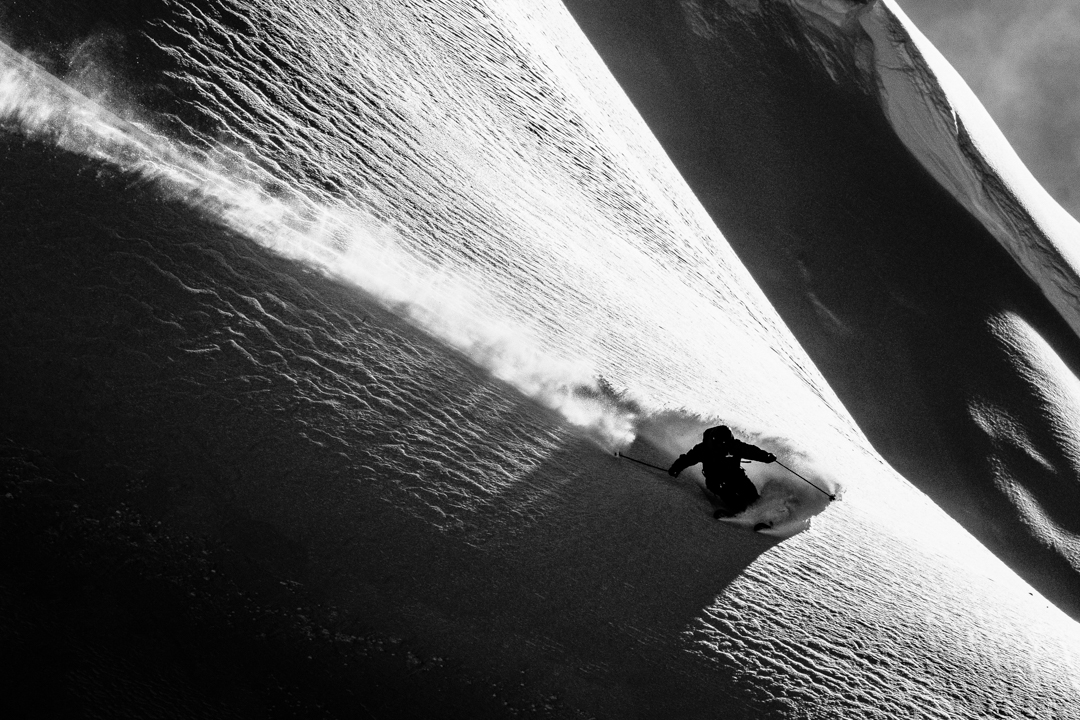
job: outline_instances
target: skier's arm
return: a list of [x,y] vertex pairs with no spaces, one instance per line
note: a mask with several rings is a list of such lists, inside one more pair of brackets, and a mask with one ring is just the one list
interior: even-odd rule
[[755,446],[740,441],[736,441],[739,455],[744,458],[757,461],[764,463],[773,463],[777,458],[771,453]]
[[701,462],[701,453],[703,449],[702,444],[697,444],[686,453],[679,456],[671,466],[668,471],[669,475],[675,477],[683,470],[691,466]]

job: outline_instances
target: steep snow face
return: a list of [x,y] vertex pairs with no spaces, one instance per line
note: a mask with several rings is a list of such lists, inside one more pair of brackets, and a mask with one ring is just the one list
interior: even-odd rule
[[1001,396],[994,406],[1040,442],[1040,456],[1068,457],[1068,432],[1045,432],[1044,405],[1031,390],[1011,345],[1000,343],[998,318],[1018,318],[1058,359],[1039,376],[1058,373],[1054,386],[1070,387],[1080,367],[1076,223],[1033,182],[969,91],[891,2],[780,0],[772,2],[682,2],[677,8],[647,1],[626,12],[615,3],[567,3],[690,186],[876,448],[897,469],[1075,617],[1080,615],[1080,571],[1069,548],[1077,541],[1070,524],[1056,525],[1056,541],[1046,543],[1047,525],[1031,518],[1053,516],[1049,505],[1080,507],[1080,490],[1067,463],[1056,463],[1053,475],[1013,466],[1003,483],[999,455],[974,408],[1005,386],[1019,389]]
[[[5,382],[36,429],[33,441],[65,451],[74,436],[100,461],[162,478],[157,508],[166,531],[243,544],[269,572],[272,588],[300,581],[359,625],[413,638],[514,688],[528,681],[559,695],[569,717],[834,717],[912,715],[925,704],[941,715],[1006,718],[1077,707],[1080,630],[879,458],[558,4],[371,2],[363,5],[294,0],[163,4],[144,58],[192,116],[184,144],[119,120],[19,58],[3,54],[4,143],[11,156],[50,159],[0,179],[15,241],[3,244]],[[695,152],[751,150],[700,196],[730,212],[744,249],[759,243],[756,271],[805,302],[801,329],[835,372],[846,387],[896,376],[886,408],[859,417],[887,424],[958,378],[905,350],[902,340],[930,335],[952,358],[969,338],[999,361],[993,372],[1057,372],[1020,317],[1064,360],[1056,325],[1029,321],[1043,306],[1019,294],[1014,315],[984,312],[989,290],[1012,278],[1007,258],[958,294],[948,272],[926,286],[924,265],[903,265],[914,247],[952,270],[962,266],[933,226],[903,223],[953,207],[927,189],[927,178],[856,94],[827,94],[871,66],[840,53],[827,17],[807,41],[790,43],[801,14],[777,14],[777,3],[738,2],[730,16],[717,4],[698,3],[691,37],[728,56],[667,77],[708,79],[737,91]],[[835,504],[776,464],[752,469],[777,527],[750,533],[760,509],[719,524],[693,481],[617,460],[612,445],[664,466],[717,418],[826,488],[848,490]],[[962,416],[942,434],[953,441],[973,424],[971,394],[944,394]],[[1054,466],[1053,432],[1026,436],[1035,455]],[[980,254],[979,236],[954,216],[945,220]],[[968,370],[977,388],[994,379],[983,359]],[[747,241],[745,225],[763,219],[783,223]],[[911,330],[900,340],[873,332],[889,325]],[[779,73],[751,62],[787,61]],[[905,375],[882,358],[911,361]],[[651,41],[669,25],[645,24]],[[1028,417],[1007,405],[997,416]]]

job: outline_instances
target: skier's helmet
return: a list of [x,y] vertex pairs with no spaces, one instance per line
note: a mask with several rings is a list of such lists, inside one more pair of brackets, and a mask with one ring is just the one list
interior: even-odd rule
[[730,429],[725,425],[720,425],[708,429],[703,432],[703,440],[710,443],[717,442],[725,442],[733,439],[733,435]]

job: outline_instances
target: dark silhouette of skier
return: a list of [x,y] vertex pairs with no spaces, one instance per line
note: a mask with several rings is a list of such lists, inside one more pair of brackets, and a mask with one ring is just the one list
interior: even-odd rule
[[704,430],[702,441],[674,461],[667,473],[676,478],[680,472],[690,466],[701,463],[707,489],[721,500],[724,507],[716,511],[715,518],[739,514],[759,498],[759,493],[741,467],[741,460],[746,459],[772,464],[776,459],[773,454],[752,445],[736,440],[728,426],[721,425]]

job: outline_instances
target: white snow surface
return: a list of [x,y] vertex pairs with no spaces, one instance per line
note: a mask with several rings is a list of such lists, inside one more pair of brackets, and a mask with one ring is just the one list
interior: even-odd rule
[[[351,471],[405,511],[400,522],[438,525],[450,538],[463,527],[486,527],[494,554],[544,540],[538,528],[553,528],[552,565],[572,566],[582,549],[575,539],[631,528],[603,518],[633,512],[634,543],[620,549],[626,568],[611,568],[614,582],[630,584],[659,544],[698,549],[707,562],[681,567],[682,579],[637,600],[658,614],[601,616],[604,650],[587,649],[558,622],[508,607],[505,622],[448,634],[451,653],[468,633],[513,632],[522,662],[559,664],[601,657],[591,672],[607,693],[598,705],[572,682],[560,686],[565,703],[610,718],[640,711],[639,694],[658,693],[648,708],[680,707],[682,716],[949,718],[1080,717],[1080,627],[1036,593],[878,457],[680,178],[560,3],[369,3],[364,13],[314,0],[259,0],[242,8],[273,42],[256,42],[193,10],[179,10],[161,49],[183,67],[181,83],[206,88],[203,112],[223,130],[201,148],[185,147],[104,111],[5,49],[0,55],[0,110],[4,124],[154,179],[164,194],[198,204],[260,245],[350,282],[509,386],[559,413],[544,432],[517,429],[515,417],[491,416],[470,440],[453,423],[417,431],[414,442],[452,472],[423,472],[398,484],[358,468]],[[1076,224],[1045,203],[925,43],[887,0],[870,4],[861,18],[874,40],[887,108],[898,132],[934,173],[1015,253],[1077,328],[1075,272],[1062,247]],[[711,521],[705,501],[642,469],[610,460],[610,449],[646,449],[662,460],[690,446],[706,424],[721,420],[844,498],[831,505],[776,466],[755,470],[755,481],[784,491],[728,528]],[[1075,438],[1080,391],[1026,326],[1004,315],[996,329],[1047,393],[1041,401],[1064,436]],[[732,545],[760,542],[746,527],[763,517],[776,520],[780,538],[729,582],[709,579]],[[486,464],[482,488],[460,455],[494,430],[507,431],[523,460],[519,468]],[[667,667],[688,697],[674,698],[631,671],[642,654]],[[662,609],[680,603],[681,585],[714,589],[692,618],[672,620]],[[567,446],[592,475],[529,474]],[[326,392],[343,417],[364,396],[344,377]],[[1024,442],[991,407],[976,407],[979,421],[1014,444]],[[1061,522],[1032,509],[1031,522],[1075,555]],[[520,498],[528,477],[528,503],[548,523],[524,521],[497,497]],[[441,612],[437,595],[411,598],[418,618]],[[907,32],[941,84],[931,85],[899,31]],[[986,194],[987,174],[972,156],[1009,181],[1000,195]],[[1015,207],[1030,212],[1040,235],[1018,234]],[[575,601],[599,614],[613,602],[584,591]],[[423,414],[424,395],[404,397],[395,412]],[[401,379],[371,366],[372,382],[392,390]],[[847,3],[822,4],[842,16]],[[470,590],[485,593],[479,573]]]

